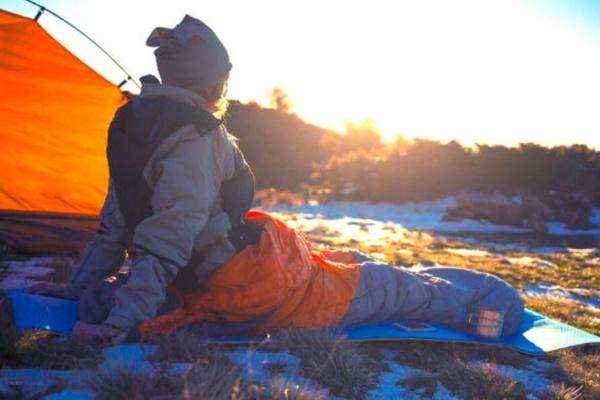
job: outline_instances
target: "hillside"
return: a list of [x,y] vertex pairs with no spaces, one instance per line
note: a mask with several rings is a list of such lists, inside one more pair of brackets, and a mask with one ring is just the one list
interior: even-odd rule
[[324,163],[337,152],[343,140],[342,136],[336,133],[305,122],[296,115],[284,113],[271,109],[263,108],[255,103],[244,104],[236,101],[231,101],[226,118],[226,125],[229,131],[239,139],[239,145],[255,173],[258,187],[263,188],[274,187],[285,190],[298,190],[301,184],[309,180],[314,163]]

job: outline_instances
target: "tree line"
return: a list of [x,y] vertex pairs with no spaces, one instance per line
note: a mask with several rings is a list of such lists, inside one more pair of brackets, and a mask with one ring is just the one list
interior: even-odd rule
[[294,191],[304,191],[322,200],[332,199],[383,202],[399,202],[428,200],[456,194],[466,189],[487,192],[497,191],[507,194],[579,193],[589,197],[595,205],[600,205],[600,152],[585,145],[546,147],[533,143],[522,143],[515,147],[478,145],[474,148],[463,147],[457,142],[442,143],[431,140],[407,140],[401,137],[392,143],[383,143],[373,124],[346,124],[346,136],[308,123],[284,110],[262,108],[256,103],[245,104],[234,101],[230,103],[226,123],[229,131],[239,139],[238,143],[255,173],[258,187]]

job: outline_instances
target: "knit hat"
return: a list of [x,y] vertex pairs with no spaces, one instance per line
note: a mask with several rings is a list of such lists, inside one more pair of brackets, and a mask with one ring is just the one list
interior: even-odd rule
[[154,29],[148,38],[146,44],[151,47],[158,47],[154,52],[156,58],[158,70],[163,82],[185,88],[196,87],[207,88],[217,83],[232,67],[227,50],[213,31],[205,24],[196,18],[186,15],[180,23],[173,29],[158,27]]

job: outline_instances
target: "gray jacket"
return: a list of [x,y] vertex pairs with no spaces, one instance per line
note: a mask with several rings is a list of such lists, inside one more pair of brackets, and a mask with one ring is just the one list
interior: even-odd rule
[[[229,216],[221,209],[220,186],[222,182],[231,178],[234,172],[234,140],[221,125],[208,135],[199,136],[191,124],[179,129],[164,140],[148,162],[143,171],[145,180],[153,190],[152,205],[154,214],[141,222],[133,232],[128,227],[120,210],[113,185],[111,180],[100,218],[100,230],[85,250],[72,275],[68,288],[79,296],[88,286],[117,272],[122,267],[128,246],[143,250],[130,269],[131,273],[127,283],[116,291],[115,305],[105,322],[124,330],[129,330],[138,322],[155,316],[157,309],[164,301],[166,288],[178,271],[187,264],[194,250],[203,251],[204,260],[198,271],[203,275],[220,266],[235,254],[235,249],[226,236],[230,226]],[[214,112],[198,94],[181,88],[167,85],[151,84],[143,86],[141,96],[166,96],[175,100],[200,107],[209,112]]]

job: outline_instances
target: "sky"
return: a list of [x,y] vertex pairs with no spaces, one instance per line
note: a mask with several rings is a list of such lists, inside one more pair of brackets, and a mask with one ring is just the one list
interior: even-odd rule
[[[136,77],[156,71],[152,50],[143,44],[155,26],[174,27],[187,12],[210,25],[227,47],[234,66],[230,77],[229,98],[268,104],[268,92],[277,85],[288,93],[295,112],[306,121],[342,132],[346,121],[374,120],[385,139],[391,140],[397,135],[427,138],[443,141],[456,140],[468,146],[476,143],[515,145],[520,142],[535,142],[547,145],[581,143],[600,148],[600,0],[455,0],[451,1],[321,0],[288,1],[280,0],[161,1],[111,0],[39,0],[87,33],[104,47]],[[39,22],[64,45],[113,82],[119,83],[124,77],[103,55],[47,13]],[[0,0],[0,7],[33,17],[37,9],[20,0]]]

